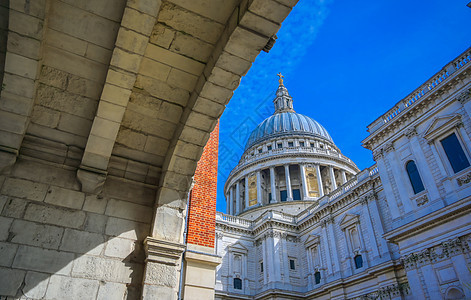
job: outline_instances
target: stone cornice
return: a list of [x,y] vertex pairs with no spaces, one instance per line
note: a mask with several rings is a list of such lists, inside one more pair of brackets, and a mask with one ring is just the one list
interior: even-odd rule
[[471,196],[447,206],[409,223],[386,233],[382,236],[391,242],[397,243],[412,236],[447,222],[458,217],[471,213]]
[[151,237],[147,237],[144,241],[144,245],[146,256],[146,261],[157,262],[172,265],[178,265],[178,261],[182,256],[182,254],[186,247],[185,245],[177,243],[161,240]]

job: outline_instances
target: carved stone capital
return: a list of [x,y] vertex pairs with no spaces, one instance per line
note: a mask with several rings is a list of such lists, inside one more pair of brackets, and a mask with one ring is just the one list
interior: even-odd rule
[[156,239],[152,237],[148,237],[144,240],[144,244],[146,255],[146,260],[148,261],[162,263],[170,265],[178,265],[178,262],[181,257],[183,252],[185,249],[185,245],[177,243]]
[[107,172],[100,170],[89,168],[90,167],[81,166],[77,171],[77,179],[81,184],[81,188],[82,192],[95,194],[99,194],[103,191],[103,187],[106,179]]
[[411,128],[407,128],[405,132],[406,137],[410,139],[411,137],[412,139],[412,137],[417,135],[417,131],[416,131],[415,127],[409,127]]
[[467,90],[459,94],[456,98],[459,102],[463,104],[467,102],[471,99],[471,90]]
[[393,143],[388,143],[384,146],[383,151],[386,153],[388,153],[394,150],[395,149]]
[[383,157],[383,150],[381,149],[379,149],[374,152],[373,153],[373,158],[376,162],[377,161]]
[[468,172],[468,173],[463,176],[462,176],[458,178],[457,177],[457,182],[459,186],[461,186],[469,183],[470,181],[471,183],[471,172]]

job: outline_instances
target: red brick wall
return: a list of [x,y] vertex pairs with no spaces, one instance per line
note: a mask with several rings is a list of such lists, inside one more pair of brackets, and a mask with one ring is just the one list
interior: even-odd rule
[[219,122],[212,133],[205,147],[202,155],[198,163],[194,178],[195,182],[190,198],[188,222],[187,243],[210,247],[214,247],[215,231],[215,218],[216,208],[217,186],[218,143],[219,139]]

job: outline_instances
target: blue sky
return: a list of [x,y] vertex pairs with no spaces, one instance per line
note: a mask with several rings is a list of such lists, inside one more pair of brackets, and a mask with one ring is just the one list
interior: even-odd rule
[[217,211],[226,211],[223,187],[229,173],[238,163],[251,130],[274,112],[272,100],[278,84],[276,73],[281,72],[285,77],[285,85],[293,99],[294,108],[297,112],[312,117],[326,128],[343,154],[349,156],[361,170],[374,164],[371,152],[361,147],[361,142],[367,135],[365,127],[437,72],[446,64],[471,46],[471,9],[465,5],[470,1],[415,1],[411,0],[375,1],[301,0],[284,22],[277,35],[278,39],[269,54],[261,53],[241,83],[220,119],[220,132]]

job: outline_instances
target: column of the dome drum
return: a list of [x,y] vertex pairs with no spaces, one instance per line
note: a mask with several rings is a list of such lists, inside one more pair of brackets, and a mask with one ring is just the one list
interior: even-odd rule
[[324,192],[323,187],[321,174],[320,169],[320,165],[318,164],[314,164],[316,171],[317,178],[318,182],[319,192],[319,197],[320,197],[324,196]]
[[246,175],[245,178],[245,185],[244,189],[245,195],[245,209],[247,210],[249,207],[249,188],[248,179],[248,175]]
[[262,196],[261,179],[261,174],[259,169],[256,174],[257,184],[257,205],[261,205],[262,203]]
[[303,164],[299,164],[300,174],[302,183],[302,187],[304,196],[303,195],[303,200],[308,200],[306,199],[310,196],[309,195],[306,178],[304,166],[306,166]]
[[332,185],[332,191],[336,190],[337,188],[333,166],[329,166],[329,173]]
[[276,187],[275,183],[276,181],[275,168],[276,167],[272,166],[268,169],[270,169],[270,174],[271,192],[271,203],[275,203],[277,202]]
[[287,201],[292,201],[293,199],[291,183],[289,168],[289,165],[284,165],[285,171],[285,176],[287,191]]
[[231,215],[235,214],[232,212],[234,211],[233,208],[234,196],[233,192],[233,188],[232,185],[229,189],[229,214]]
[[340,170],[342,182],[342,184],[345,184],[347,181],[346,174],[345,170]]
[[235,213],[237,216],[240,212],[240,184],[239,180],[237,180],[236,185],[236,206]]

